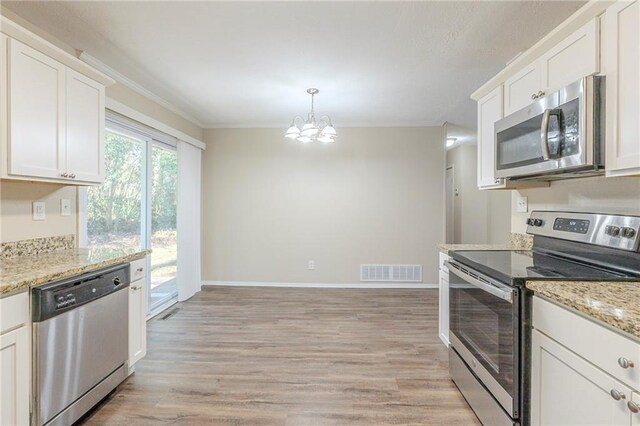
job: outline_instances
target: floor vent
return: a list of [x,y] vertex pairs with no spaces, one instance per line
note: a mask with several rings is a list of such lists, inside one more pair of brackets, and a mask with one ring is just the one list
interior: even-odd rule
[[422,282],[422,265],[401,265],[379,264],[360,264],[360,282]]
[[160,320],[166,320],[173,316],[174,315],[179,311],[179,308],[174,308],[176,309],[173,309],[169,312],[161,317]]

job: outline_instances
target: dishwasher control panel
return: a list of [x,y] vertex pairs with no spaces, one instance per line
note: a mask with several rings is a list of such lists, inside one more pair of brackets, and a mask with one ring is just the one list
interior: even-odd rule
[[43,321],[79,306],[83,305],[126,287],[129,285],[129,265],[124,265],[93,272],[73,278],[36,287],[32,291],[32,321],[37,322]]

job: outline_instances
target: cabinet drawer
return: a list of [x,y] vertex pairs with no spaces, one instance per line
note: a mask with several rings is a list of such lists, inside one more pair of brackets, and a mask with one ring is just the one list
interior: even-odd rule
[[147,266],[146,262],[146,258],[142,258],[131,262],[130,265],[130,282],[134,282],[141,279],[145,276]]
[[[553,303],[549,302],[538,297],[533,298],[533,327],[589,361],[625,384],[636,390],[640,389],[640,343],[633,340]],[[633,367],[624,368],[618,363],[621,358],[633,362]]]
[[29,322],[29,294],[27,290],[25,292],[0,299],[0,334],[4,333],[10,330]]
[[449,260],[450,258],[450,256],[448,254],[441,252],[439,254],[439,268],[440,270],[444,270],[448,272],[448,269],[446,265],[445,266],[445,261]]

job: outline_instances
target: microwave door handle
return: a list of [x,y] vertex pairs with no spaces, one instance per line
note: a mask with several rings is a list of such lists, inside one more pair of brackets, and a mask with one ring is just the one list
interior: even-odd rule
[[542,156],[544,161],[550,160],[549,146],[548,143],[548,133],[550,117],[551,113],[551,109],[546,109],[543,114],[541,128],[541,136],[540,140],[541,142]]
[[551,115],[557,116],[559,121],[563,120],[562,119],[562,110],[558,109],[546,109],[543,114],[541,126],[541,136],[540,140],[541,142],[542,156],[544,161],[547,161],[551,159],[556,159],[560,157],[560,152],[550,153],[549,146],[548,136],[549,130],[549,124]]
[[502,299],[510,303],[513,303],[513,290],[505,286],[499,286],[483,282],[457,268],[457,263],[449,261],[445,261],[445,263],[448,268],[450,273],[453,273],[466,282],[484,291]]

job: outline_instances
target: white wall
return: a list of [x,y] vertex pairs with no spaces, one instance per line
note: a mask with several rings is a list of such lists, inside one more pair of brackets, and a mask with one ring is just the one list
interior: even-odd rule
[[[34,238],[76,234],[77,230],[77,220],[76,207],[77,191],[76,187],[42,183],[1,181],[0,186],[0,243],[15,241]],[[46,219],[42,221],[32,221],[32,205],[33,201],[45,202],[46,212]],[[60,216],[60,199],[68,199],[71,203],[71,216]]]
[[[594,177],[555,182],[548,188],[542,188],[514,191],[511,204],[515,204],[519,195],[528,196],[529,210],[542,210],[614,213],[623,214],[640,215],[640,177],[614,178]],[[530,213],[512,213],[512,232],[526,232],[526,219]]]
[[[304,145],[284,139],[282,129],[205,129],[206,149],[203,154],[203,280],[215,281],[352,283],[359,282],[359,264],[364,263],[411,263],[424,264],[424,282],[437,283],[437,244],[443,240],[444,132],[441,127],[422,128],[391,128],[339,129],[340,138],[332,145],[314,144]],[[315,260],[315,271],[307,270],[307,260]]]
[[511,206],[511,196],[510,191],[480,191],[477,186],[477,146],[472,144],[465,144],[447,151],[447,167],[454,166],[454,183],[458,193],[454,201],[455,218],[454,223],[454,242],[468,244],[493,244],[506,243],[510,240]]

